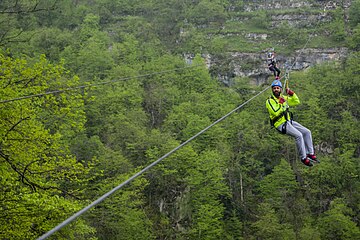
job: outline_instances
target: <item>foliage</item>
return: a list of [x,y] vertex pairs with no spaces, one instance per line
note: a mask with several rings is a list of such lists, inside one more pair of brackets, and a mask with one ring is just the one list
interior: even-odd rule
[[360,22],[360,2],[359,0],[355,0],[351,2],[351,5],[349,11],[349,20],[351,27],[356,27]]
[[360,230],[353,221],[351,221],[351,209],[347,208],[347,206],[343,203],[342,199],[336,199],[330,203],[330,209],[324,213],[322,217],[319,219],[319,223],[322,236],[325,239],[356,239],[360,237]]
[[224,10],[224,8],[221,3],[221,1],[214,1],[202,0],[192,9],[189,12],[187,16],[190,22],[195,24],[196,25],[201,25],[211,23],[217,23],[221,25],[222,25],[226,18],[226,14]]
[[360,39],[360,24],[358,24],[353,30],[353,31],[352,35],[347,38],[347,41],[350,48],[356,51],[359,51],[360,49],[360,43],[359,45]]
[[295,191],[297,187],[297,184],[295,180],[294,175],[288,163],[283,160],[274,168],[273,172],[265,177],[260,184],[260,190],[261,194],[265,200],[271,204],[275,208],[279,208],[284,205],[287,201],[294,196]]
[[[2,238],[15,239],[27,239],[36,237],[50,229],[62,218],[80,209],[84,203],[80,200],[89,179],[88,174],[92,164],[90,160],[86,166],[77,161],[70,153],[67,140],[83,130],[83,125],[85,121],[82,96],[77,93],[49,95],[40,98],[34,98],[8,102],[1,109],[1,176],[1,183],[2,195],[0,208],[4,214],[1,220],[1,232]],[[36,62],[32,64],[22,59],[13,59],[1,53],[0,58],[2,68],[1,85],[0,91],[4,100],[40,93],[47,90],[70,87],[78,82],[78,78],[72,77],[64,69],[62,65],[52,65],[43,56]],[[62,230],[62,234],[70,235],[75,234],[80,238],[90,237],[95,230],[82,221],[78,221],[71,229]]]
[[56,3],[56,0],[46,1],[37,1],[27,0],[15,1],[5,0],[0,3],[0,22],[2,23],[0,27],[0,45],[4,45],[24,41],[28,41],[30,37],[26,32],[37,28],[37,24],[35,23],[34,18],[35,13],[40,12],[45,13],[49,11],[53,8]]
[[267,14],[265,11],[260,11],[251,19],[250,23],[254,25],[256,27],[261,29],[268,28],[270,25],[268,21],[269,16]]
[[[85,217],[97,230],[97,235],[98,239],[154,239],[154,235],[152,234],[151,223],[142,208],[144,199],[141,193],[148,183],[145,179],[139,179],[132,183],[132,188],[118,192],[104,202],[89,214]],[[115,186],[120,184],[130,177],[130,174],[124,173],[122,175],[120,171],[113,171],[113,168],[111,171],[114,177],[110,178],[106,177],[100,184],[94,186],[97,191],[106,192]],[[119,169],[125,161],[113,161],[110,167]],[[104,172],[104,176],[109,176],[109,173]],[[116,160],[120,160],[122,156],[118,156]],[[88,191],[91,195],[95,195],[92,191]],[[106,155],[109,160],[110,155]]]
[[270,204],[264,203],[260,205],[260,215],[259,220],[252,224],[255,229],[255,236],[261,239],[294,239],[295,235],[289,224],[281,224],[274,211]]
[[190,233],[191,238],[212,239],[217,239],[224,235],[223,223],[221,219],[223,215],[224,207],[217,198],[222,195],[225,197],[228,191],[223,179],[221,166],[224,166],[222,157],[218,153],[213,151],[214,152],[205,152],[201,154],[195,163],[195,167],[190,170],[189,180],[189,185],[191,193],[190,200],[193,208],[192,219],[192,227]]
[[[44,1],[21,0],[0,2],[0,43],[4,50],[0,56],[0,95],[2,99],[0,113],[0,160],[1,216],[0,239],[35,239],[75,212],[128,179],[145,167],[166,156],[161,162],[53,236],[58,239],[317,239],[359,239],[359,159],[360,155],[358,122],[360,117],[358,31],[358,1],[354,1],[349,11],[349,26],[345,25],[342,9],[330,10],[320,24],[306,23],[273,25],[275,16],[291,14],[320,14],[321,8],[278,9],[249,11],[249,4],[256,8],[258,3],[246,1],[218,0],[148,1],[110,0]],[[266,48],[276,45],[277,50],[289,54],[303,46],[312,47],[343,46],[345,38],[350,49],[346,60],[312,67],[307,71],[291,73],[290,86],[299,96],[302,104],[292,109],[298,122],[311,129],[317,156],[322,162],[309,169],[299,161],[293,139],[270,128],[264,104],[270,92],[251,98],[265,87],[245,77],[234,78],[230,51],[260,53]],[[262,63],[260,58],[251,62],[241,61],[241,68],[249,70]],[[165,154],[186,142],[186,146],[169,155]],[[252,38],[249,33],[264,34],[265,39]],[[218,75],[226,76],[226,81],[219,81]],[[309,33],[313,40],[307,44]]]

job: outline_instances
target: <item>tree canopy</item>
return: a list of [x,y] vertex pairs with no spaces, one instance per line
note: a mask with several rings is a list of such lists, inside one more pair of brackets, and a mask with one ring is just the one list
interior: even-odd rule
[[[333,61],[311,67],[305,71],[290,71],[289,85],[299,96],[301,104],[293,109],[296,119],[312,131],[317,156],[322,162],[309,169],[299,161],[293,139],[280,134],[269,126],[265,102],[270,94],[269,90],[253,99],[254,95],[266,88],[269,84],[232,74],[231,51],[263,54],[261,49],[275,41],[284,52],[303,47],[305,41],[297,36],[315,31],[310,23],[301,28],[286,24],[273,25],[266,21],[276,15],[291,14],[285,9],[262,10],[262,1],[201,0],[181,1],[80,0],[72,1],[19,0],[0,2],[0,175],[0,239],[35,239],[201,131],[246,101],[243,107],[212,127],[67,226],[54,234],[54,239],[359,239],[360,165],[359,121],[360,115],[359,0],[352,1],[349,8],[336,7],[327,18],[322,18],[313,45],[324,40],[318,47],[331,46],[347,47],[347,55],[342,62]],[[266,39],[255,40],[243,37],[244,33],[262,33],[270,33]],[[239,66],[250,71],[253,65],[262,64],[260,57]],[[300,9],[310,15],[323,10],[319,9]]]

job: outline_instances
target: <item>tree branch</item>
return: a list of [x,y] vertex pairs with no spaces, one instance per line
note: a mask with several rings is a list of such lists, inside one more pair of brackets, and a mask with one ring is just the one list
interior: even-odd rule
[[11,167],[16,173],[18,173],[21,178],[21,182],[26,185],[30,187],[33,192],[36,192],[36,189],[48,190],[51,189],[57,190],[62,192],[63,194],[68,195],[78,200],[80,199],[80,198],[69,192],[65,190],[58,187],[52,186],[45,187],[33,182],[28,178],[25,176],[26,170],[28,167],[36,161],[34,161],[28,164],[25,168],[23,172],[22,172],[17,168],[15,164],[12,163],[8,155],[7,155],[0,150],[0,155]]
[[17,169],[16,165],[11,162],[8,155],[4,154],[1,150],[0,152],[0,156],[10,165],[13,170],[21,176],[21,179],[24,184],[30,187],[33,192],[37,191],[36,190],[36,189],[33,185],[28,182],[30,181],[25,181],[27,182],[23,181],[28,179],[23,175],[23,173]]
[[[0,14],[22,14],[26,13],[26,14],[38,12],[43,11],[55,10],[58,0],[55,0],[53,4],[50,7],[46,8],[38,8],[39,4],[39,1],[38,1],[31,7],[27,8],[20,5],[18,0],[16,0],[13,6],[11,8],[11,6],[7,8],[2,11],[0,11]],[[19,8],[19,10],[11,10],[18,8]]]
[[[16,123],[6,132],[5,137],[7,137],[10,132],[14,130],[16,126],[18,126],[21,122],[25,120],[29,120],[31,118],[29,117],[25,117],[27,118],[22,118]],[[7,121],[10,122],[12,124],[9,120]]]

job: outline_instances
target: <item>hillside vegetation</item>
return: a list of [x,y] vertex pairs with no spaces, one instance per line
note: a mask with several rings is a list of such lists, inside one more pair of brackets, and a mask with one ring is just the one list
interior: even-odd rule
[[[6,0],[0,2],[0,140],[0,239],[36,239],[72,215],[247,101],[252,100],[143,174],[54,234],[48,239],[137,239],[360,239],[360,160],[360,52],[360,1],[275,1],[193,0],[22,0],[14,1]],[[349,50],[343,61],[332,61],[300,71],[290,71],[289,85],[299,96],[301,104],[293,109],[295,119],[311,130],[320,164],[310,168],[300,162],[294,141],[270,127],[265,102],[271,90],[252,98],[266,88],[267,84],[252,84],[250,78],[231,75],[233,71],[229,57],[233,52],[263,55],[268,48],[274,47],[286,57],[297,54],[306,60],[306,52],[301,51],[305,45],[309,48],[345,48]],[[249,69],[265,64],[260,58],[242,62],[242,67]],[[209,57],[217,60],[209,66]]]

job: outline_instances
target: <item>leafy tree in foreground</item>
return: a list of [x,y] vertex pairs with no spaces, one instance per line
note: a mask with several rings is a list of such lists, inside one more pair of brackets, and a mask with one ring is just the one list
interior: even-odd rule
[[[54,227],[58,223],[82,207],[82,196],[83,190],[86,185],[86,177],[89,169],[79,162],[70,154],[67,143],[70,138],[83,129],[84,117],[82,96],[78,92],[58,95],[48,95],[41,97],[3,103],[0,110],[0,187],[2,194],[0,200],[0,238],[13,239],[33,239]],[[32,64],[22,59],[13,59],[0,53],[1,72],[0,83],[0,95],[2,99],[11,99],[28,95],[42,93],[49,90],[70,87],[77,83],[78,79],[69,75],[61,65],[50,65],[44,57]],[[81,220],[73,223],[71,228],[67,228],[62,231],[63,236],[75,236],[81,239],[90,237],[95,230],[87,225]],[[60,240],[62,235],[58,234]]]

